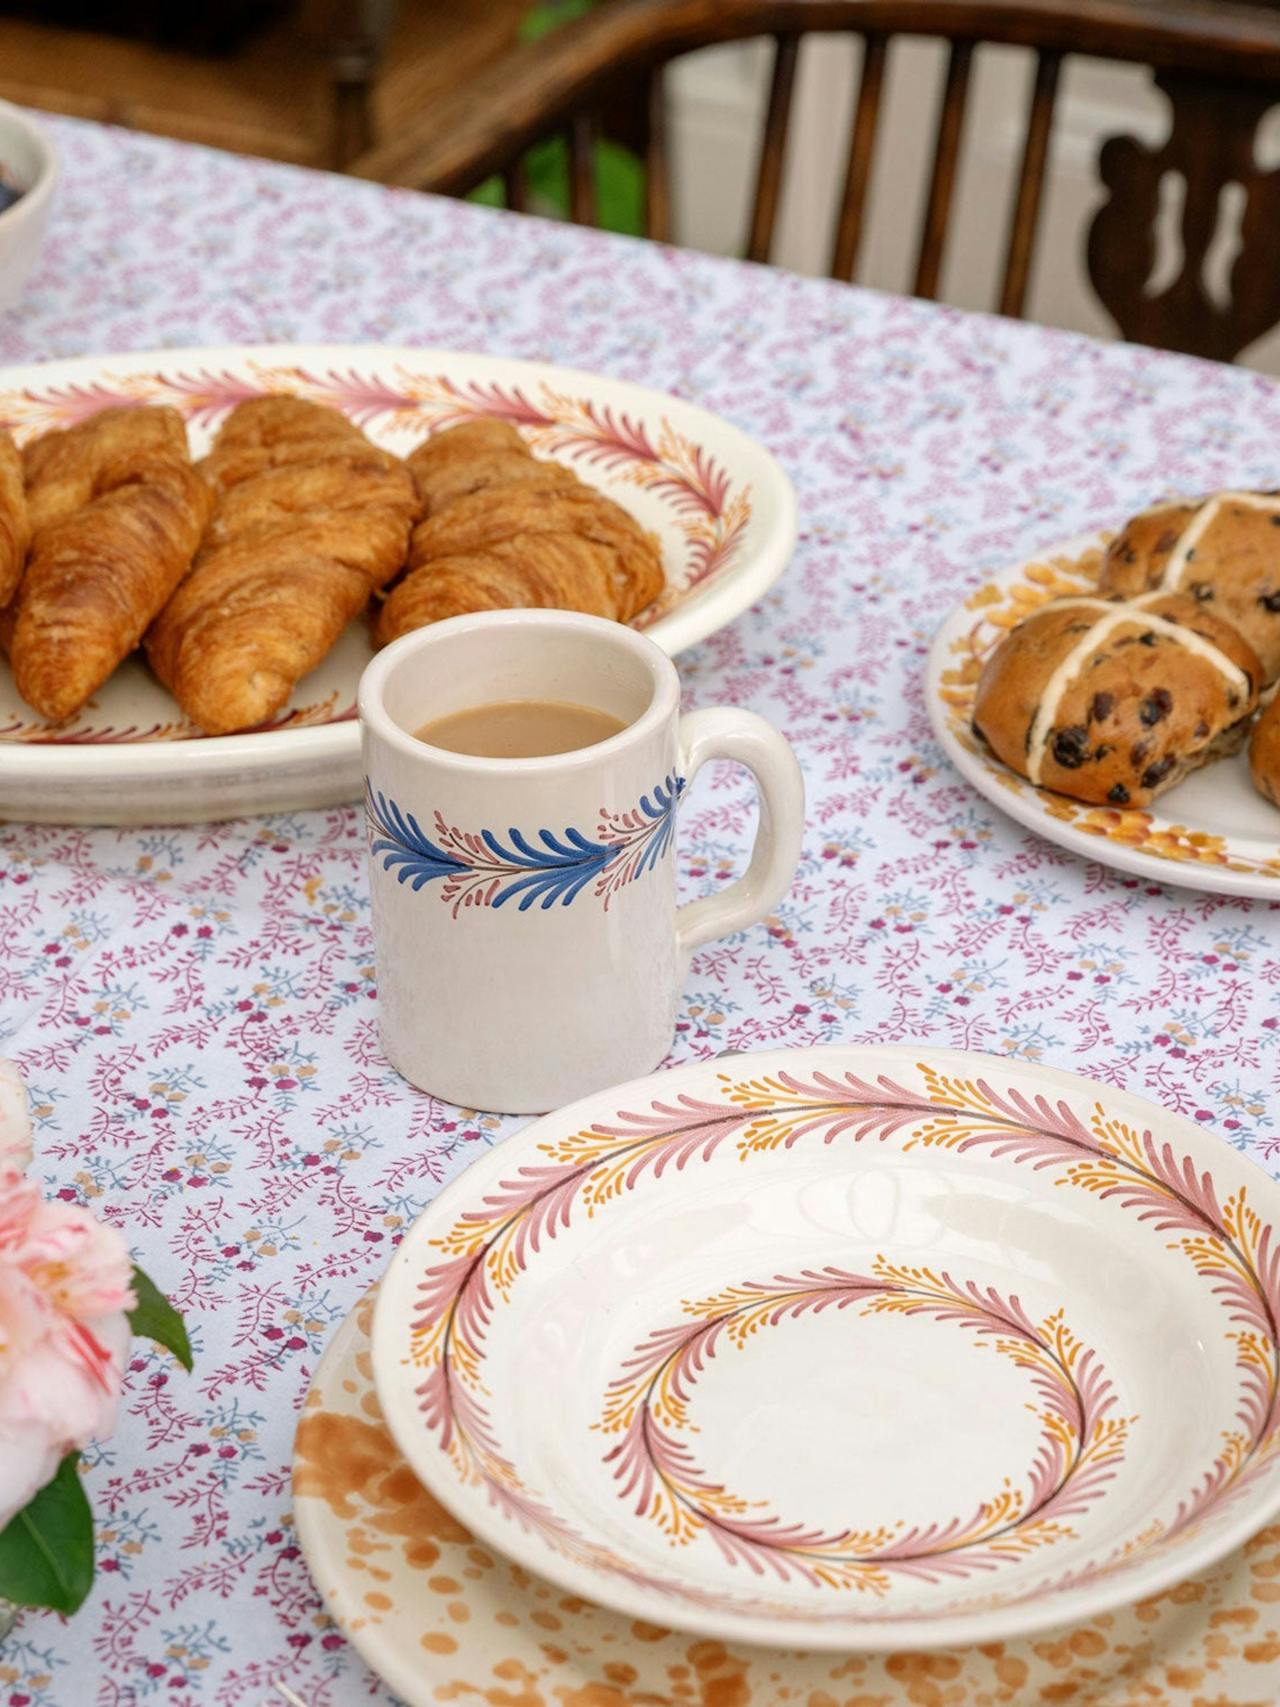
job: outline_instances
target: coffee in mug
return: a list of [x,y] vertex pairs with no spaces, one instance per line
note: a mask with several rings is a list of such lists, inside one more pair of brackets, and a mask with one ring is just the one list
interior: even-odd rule
[[625,726],[618,717],[595,708],[562,701],[540,700],[514,700],[481,705],[434,720],[415,731],[417,739],[437,748],[478,757],[523,758],[551,756],[595,745],[621,732]]

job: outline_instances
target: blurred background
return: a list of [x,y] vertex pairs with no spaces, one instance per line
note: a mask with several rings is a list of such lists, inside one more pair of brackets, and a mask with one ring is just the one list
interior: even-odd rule
[[[536,44],[626,0],[206,0],[183,11],[168,0],[0,0],[0,98],[250,153],[434,187],[432,128],[472,85],[490,102]],[[1104,140],[1125,133],[1156,149],[1170,132],[1170,108],[1147,67],[1067,54],[1055,92],[1051,151],[1022,313],[1043,323],[1108,336],[1117,328],[1089,278],[1083,237],[1105,196],[1097,160]],[[729,42],[672,58],[662,88],[670,192],[665,231],[678,243],[719,253],[745,252],[776,49],[766,40]],[[1011,206],[1017,190],[1038,63],[1033,47],[990,45],[973,57],[937,296],[962,307],[990,308],[1000,301]],[[804,37],[795,63],[769,258],[803,273],[829,271],[864,47],[860,37],[835,33]],[[899,292],[912,290],[948,62],[948,42],[901,35],[890,44],[858,255],[858,282]],[[626,122],[592,133],[592,215],[601,226],[637,234],[646,228],[646,169],[642,145],[629,146]],[[1227,163],[1201,279],[1210,303],[1228,304],[1248,199]],[[519,206],[563,218],[571,212],[573,166],[567,141],[553,137],[523,155]],[[1185,185],[1175,172],[1161,175],[1148,291],[1179,273]],[[1252,162],[1263,179],[1280,165],[1280,105],[1258,124]],[[1249,341],[1237,358],[1265,372],[1280,373],[1280,329]],[[464,192],[495,203],[511,198],[511,181],[491,174]],[[1221,355],[1194,338],[1131,330],[1131,335]],[[1273,247],[1269,270],[1280,278],[1280,248]]]

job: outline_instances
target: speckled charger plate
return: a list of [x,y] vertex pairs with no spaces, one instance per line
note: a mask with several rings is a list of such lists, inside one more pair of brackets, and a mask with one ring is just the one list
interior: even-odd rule
[[[374,1302],[369,1294],[331,1339],[306,1399],[296,1439],[293,1481],[298,1538],[329,1611],[363,1657],[409,1707],[456,1701],[502,1707],[1017,1707],[1032,1703],[1087,1703],[1097,1707],[1268,1707],[1280,1697],[1280,1524],[1267,1528],[1214,1569],[1130,1607],[1034,1640],[921,1653],[811,1655],[743,1647],[677,1634],[614,1614],[557,1589],[481,1546],[417,1483],[389,1436],[373,1389],[369,1339]],[[313,1681],[303,1659],[288,1681],[305,1697]]]

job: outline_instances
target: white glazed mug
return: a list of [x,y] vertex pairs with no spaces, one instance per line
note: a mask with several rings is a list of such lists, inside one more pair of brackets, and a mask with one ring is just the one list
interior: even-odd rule
[[[804,812],[802,776],[791,747],[771,725],[746,710],[721,708],[679,715],[679,678],[668,656],[641,634],[594,616],[523,610],[459,616],[407,635],[381,652],[364,671],[359,694],[381,1029],[390,1062],[415,1086],[470,1109],[538,1113],[654,1069],[670,1048],[680,991],[695,948],[760,920],[786,892],[799,860]],[[734,759],[754,772],[760,799],[759,827],[748,870],[725,891],[677,909],[673,844],[677,803],[708,759]],[[438,718],[484,704],[522,700],[572,702],[607,712],[623,722],[622,732],[594,745],[545,758],[475,758],[427,745],[411,733]]]

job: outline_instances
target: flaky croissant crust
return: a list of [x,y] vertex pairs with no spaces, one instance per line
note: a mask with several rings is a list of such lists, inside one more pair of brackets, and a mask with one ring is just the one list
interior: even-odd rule
[[30,536],[30,529],[21,455],[8,431],[0,430],[0,609],[8,604],[17,588],[25,565]]
[[431,438],[408,458],[425,512],[410,541],[408,573],[392,590],[379,614],[376,635],[383,644],[426,624],[457,614],[500,608],[562,608],[627,621],[653,601],[665,583],[659,546],[628,512],[562,465],[535,459],[514,427],[492,419],[459,424]]
[[51,721],[62,721],[76,713],[137,643],[189,567],[208,513],[210,495],[190,463],[182,418],[171,408],[106,409],[75,428],[43,435],[23,451],[32,540],[26,568],[7,616],[7,643],[16,687],[29,704]]
[[200,469],[215,494],[213,514],[192,572],[154,623],[145,642],[152,667],[188,716],[209,734],[223,734],[264,725],[284,707],[299,680],[322,661],[353,617],[402,566],[418,501],[411,474],[398,458],[377,448],[339,412],[296,398],[270,397],[243,403],[232,412]]

